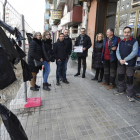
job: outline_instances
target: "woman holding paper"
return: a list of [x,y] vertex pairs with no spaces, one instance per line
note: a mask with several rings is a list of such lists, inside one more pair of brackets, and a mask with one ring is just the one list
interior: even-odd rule
[[[104,73],[104,70],[103,65],[101,61],[101,56],[103,45],[104,35],[101,33],[100,33],[96,35],[96,40],[93,52],[93,69],[94,67],[96,69],[96,73],[94,78],[91,80],[97,80],[99,81],[97,82],[102,82],[103,77]],[[100,78],[98,79],[99,75],[100,73]]]

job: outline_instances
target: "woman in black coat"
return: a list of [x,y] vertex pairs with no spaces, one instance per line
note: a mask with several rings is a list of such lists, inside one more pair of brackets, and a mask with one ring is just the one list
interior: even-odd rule
[[[93,52],[93,68],[96,69],[96,73],[94,78],[91,80],[97,80],[99,81],[97,82],[102,82],[103,77],[104,73],[103,63],[101,61],[101,57],[103,46],[104,35],[101,33],[100,33],[96,35],[96,40]],[[100,73],[100,78],[98,79],[99,75]]]
[[34,35],[33,39],[30,43],[29,45],[28,60],[28,64],[30,69],[32,73],[33,78],[31,79],[30,84],[30,89],[34,91],[38,91],[40,87],[41,86],[37,86],[36,83],[36,78],[37,74],[39,71],[40,69],[41,71],[42,67],[35,67],[34,60],[40,61],[43,62],[42,53],[42,43],[41,39],[42,37],[40,32],[36,32]]
[[50,91],[49,85],[50,86],[52,85],[48,83],[48,78],[50,71],[50,62],[54,60],[52,60],[53,58],[53,54],[52,45],[51,34],[47,31],[46,30],[43,34],[42,47],[43,61],[44,59],[43,64],[44,64],[43,71],[43,89],[49,91]]

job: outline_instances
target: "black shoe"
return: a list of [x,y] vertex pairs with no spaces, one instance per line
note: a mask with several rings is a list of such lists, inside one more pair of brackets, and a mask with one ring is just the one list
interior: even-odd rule
[[50,91],[50,89],[47,85],[47,83],[43,83],[43,89],[47,91]]
[[73,76],[79,76],[81,74],[79,73],[78,73]]
[[70,83],[66,80],[68,79],[64,80],[63,79],[63,83],[69,84]]
[[60,82],[58,80],[56,84],[58,87],[60,84]]
[[98,78],[94,77],[94,78],[90,80],[98,80]]
[[60,77],[60,81],[63,81],[63,79],[64,78]]
[[40,88],[40,86],[36,85],[35,86],[36,88]]
[[47,86],[51,86],[51,84],[47,83]]
[[35,91],[39,91],[39,89],[35,87],[30,87],[30,90]]
[[98,81],[99,83],[102,82],[102,79],[99,79]]
[[83,73],[82,78],[85,78],[85,75]]

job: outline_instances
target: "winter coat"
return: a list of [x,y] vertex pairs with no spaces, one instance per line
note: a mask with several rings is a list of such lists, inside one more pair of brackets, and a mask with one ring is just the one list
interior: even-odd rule
[[7,87],[11,84],[16,80],[15,74],[12,68],[9,60],[8,59],[9,56],[8,55],[6,51],[1,47],[0,48],[0,90],[2,90]]
[[70,37],[66,38],[65,37],[64,41],[66,44],[68,51],[68,55],[71,55],[72,47],[72,41]]
[[95,42],[95,44],[93,54],[94,55],[93,58],[93,68],[96,68],[94,69],[99,68],[103,68],[103,65],[101,59],[102,52],[103,46],[103,40],[99,42]]
[[43,40],[42,43],[42,50],[43,60],[48,62],[52,61],[50,62],[54,62],[54,57],[52,47],[52,40],[50,39],[45,40],[47,41]]
[[[83,39],[84,43],[83,44],[83,48],[86,48],[85,52],[84,50],[83,53],[77,53],[77,56],[80,57],[87,57],[88,55],[88,50],[91,46],[92,45],[91,40],[89,36],[85,34],[84,38]],[[80,45],[80,41],[81,39],[80,34],[76,39],[75,46],[79,46]]]
[[35,67],[35,65],[33,61],[34,59],[38,61],[40,61],[40,60],[42,57],[42,41],[35,38],[33,40],[29,45],[28,60],[28,64],[31,71],[32,72],[38,73],[39,71],[39,69],[43,68],[41,67]]
[[59,38],[58,40],[55,44],[54,42],[53,48],[53,52],[57,61],[58,59],[62,60],[66,60],[64,59],[68,58],[68,50],[66,46],[66,43],[64,41],[60,42]]

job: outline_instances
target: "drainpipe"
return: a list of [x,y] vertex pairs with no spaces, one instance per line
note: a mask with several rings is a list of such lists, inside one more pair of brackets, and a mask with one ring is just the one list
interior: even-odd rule
[[5,23],[5,9],[7,2],[7,0],[5,0],[5,1],[3,5],[3,20]]

